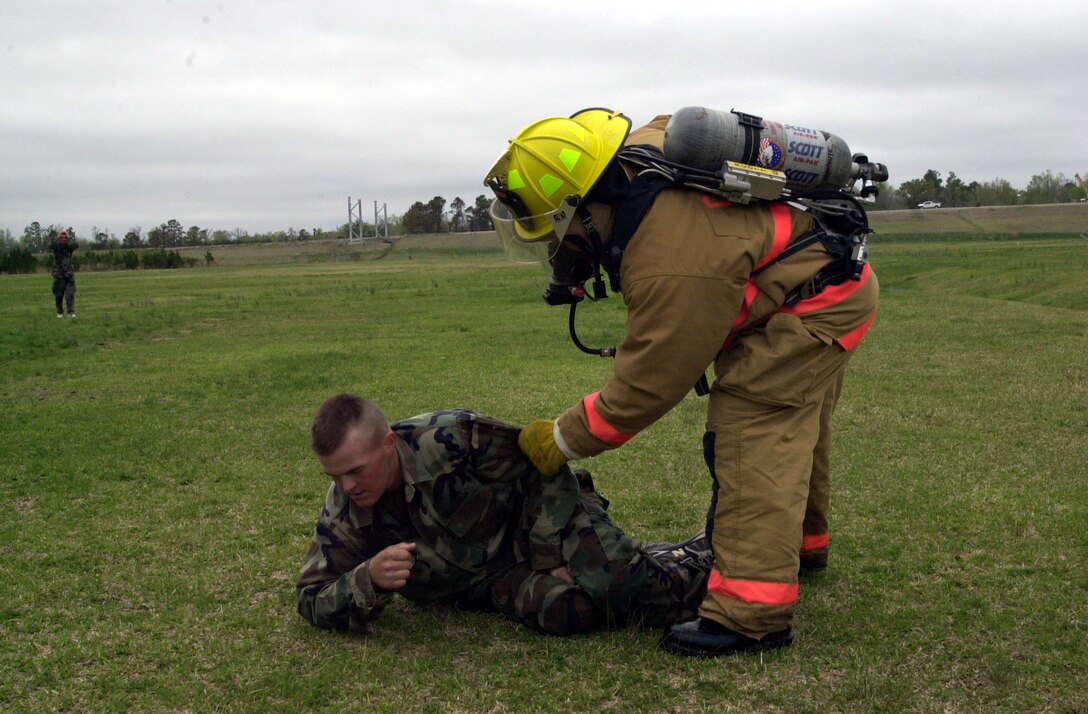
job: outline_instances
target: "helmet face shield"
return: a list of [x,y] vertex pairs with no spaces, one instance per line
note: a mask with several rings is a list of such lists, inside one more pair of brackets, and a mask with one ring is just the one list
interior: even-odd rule
[[516,216],[510,206],[498,199],[491,202],[490,211],[492,222],[504,248],[507,258],[514,262],[529,262],[546,264],[556,255],[574,217],[579,200],[577,196],[569,196],[555,209],[543,214],[532,216]]

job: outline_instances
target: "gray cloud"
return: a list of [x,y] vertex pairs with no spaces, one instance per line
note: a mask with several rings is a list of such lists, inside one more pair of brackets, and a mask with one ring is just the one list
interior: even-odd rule
[[174,217],[185,225],[255,231],[336,226],[346,221],[347,196],[362,200],[366,216],[376,200],[394,214],[436,195],[470,201],[485,192],[480,179],[510,137],[532,120],[597,105],[621,109],[638,124],[691,103],[738,110],[833,131],[892,170],[892,183],[919,177],[929,168],[979,182],[1001,177],[1022,188],[1038,172],[1085,173],[1087,110],[1083,88],[1088,10],[1082,3],[945,2],[731,3],[694,1],[646,6],[627,3],[404,2],[166,1],[20,3],[0,0],[0,226],[19,236],[29,222],[63,223],[85,233],[94,225],[121,235],[132,226],[152,227]]

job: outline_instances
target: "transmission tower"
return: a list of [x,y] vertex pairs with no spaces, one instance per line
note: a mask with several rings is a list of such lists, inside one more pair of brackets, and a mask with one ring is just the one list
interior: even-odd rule
[[374,218],[375,238],[382,237],[388,241],[388,228],[387,205],[383,203],[379,212],[377,201],[374,201]]
[[354,243],[361,242],[366,239],[363,233],[363,225],[361,209],[361,199],[356,199],[353,203],[351,197],[348,197],[349,218],[348,219],[348,243]]
[[361,199],[352,200],[349,196],[348,201],[349,212],[348,223],[348,243],[356,243],[363,242],[370,238],[382,237],[388,242],[389,232],[387,206],[384,202],[379,209],[378,202],[374,200],[374,236],[366,236],[361,209]]

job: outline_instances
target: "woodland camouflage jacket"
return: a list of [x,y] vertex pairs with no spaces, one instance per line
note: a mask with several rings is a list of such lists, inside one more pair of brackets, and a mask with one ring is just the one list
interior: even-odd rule
[[65,245],[54,239],[50,246],[53,253],[52,274],[54,278],[63,279],[73,278],[74,274],[73,252],[78,248],[77,244],[75,240],[71,238]]
[[518,427],[461,409],[423,414],[391,425],[405,481],[402,489],[386,495],[371,509],[360,509],[335,484],[329,488],[297,586],[297,606],[302,617],[320,628],[358,629],[381,612],[393,594],[373,587],[366,566],[368,559],[386,547],[401,541],[416,542],[415,559],[407,585],[397,592],[415,602],[439,602],[472,607],[484,604],[488,582],[515,564],[530,561],[534,570],[547,570],[561,565],[560,534],[569,521],[579,497],[577,478],[566,467],[551,478],[542,478],[517,446]]

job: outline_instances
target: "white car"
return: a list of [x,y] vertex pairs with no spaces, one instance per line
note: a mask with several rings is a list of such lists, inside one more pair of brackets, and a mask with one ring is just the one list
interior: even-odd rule
[[940,208],[942,203],[929,200],[921,203],[917,207],[921,209],[925,209]]

